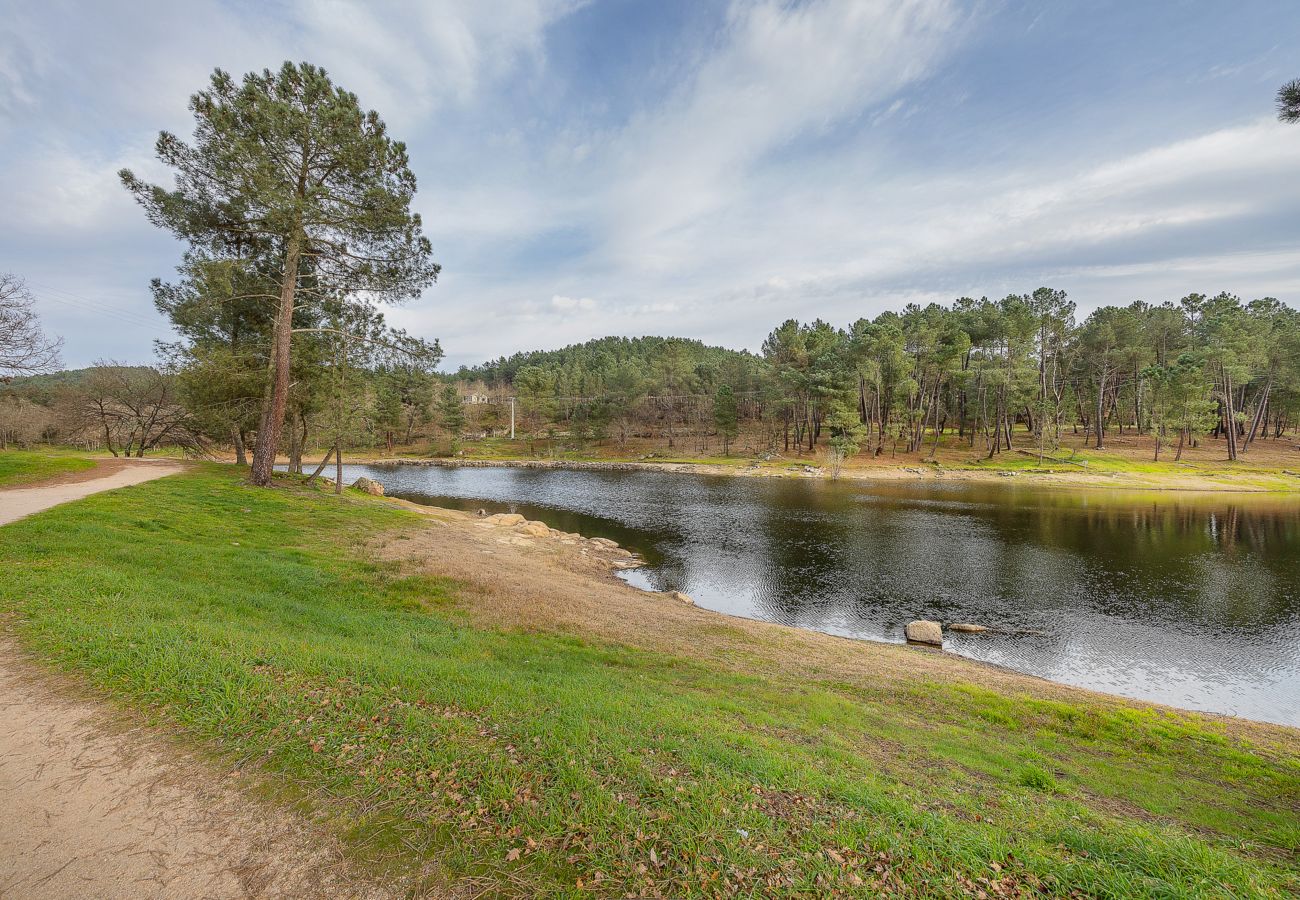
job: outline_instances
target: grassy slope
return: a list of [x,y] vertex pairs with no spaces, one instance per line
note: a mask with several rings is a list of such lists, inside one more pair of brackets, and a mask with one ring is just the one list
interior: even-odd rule
[[2,450],[0,454],[0,487],[15,487],[63,474],[93,468],[95,464],[93,460],[80,456],[58,451],[46,451],[36,452],[16,450]]
[[212,467],[50,510],[0,531],[0,611],[13,611],[25,643],[225,754],[280,774],[293,793],[332,814],[361,854],[409,871],[435,859],[438,878],[475,878],[502,894],[618,896],[629,890],[671,896],[871,894],[1009,896],[1081,892],[1104,896],[1285,896],[1300,889],[1300,760],[1296,742],[1266,729],[1241,734],[1211,720],[1080,700],[1066,703],[960,685],[889,686],[743,674],[708,663],[568,637],[474,628],[458,607],[458,585],[434,578],[405,576],[346,551],[373,530],[423,527],[417,517],[379,503],[295,489],[256,491]]

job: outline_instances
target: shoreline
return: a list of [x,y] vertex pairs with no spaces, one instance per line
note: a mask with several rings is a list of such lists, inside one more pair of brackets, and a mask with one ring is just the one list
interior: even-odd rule
[[[591,578],[631,599],[650,615],[660,615],[670,609],[692,617],[701,615],[722,625],[794,640],[850,659],[860,653],[903,654],[936,670],[932,677],[967,681],[989,689],[1035,689],[1055,697],[1087,696],[1091,701],[1157,710],[1166,714],[1203,717],[1230,726],[1282,730],[1293,737],[1300,736],[1300,725],[1212,710],[1194,708],[1063,681],[960,653],[945,646],[852,636],[737,614],[679,599],[678,591],[657,591],[638,587],[619,577],[619,572],[645,565],[640,556],[634,552],[628,557],[617,555],[623,547],[551,527],[543,521],[502,521],[500,517],[480,517],[467,511],[385,496],[383,500],[412,512],[479,545],[495,545],[492,552],[515,554],[533,571],[534,585],[569,592]],[[540,523],[547,532],[526,530]],[[410,551],[403,546],[395,558],[401,558]]]
[[804,463],[788,460],[781,464],[751,462],[737,465],[672,461],[614,460],[609,461],[511,458],[494,459],[373,457],[361,456],[345,460],[345,465],[409,465],[446,468],[514,468],[620,472],[638,471],[734,477],[793,478],[858,482],[918,482],[1021,483],[1053,488],[1182,493],[1224,493],[1284,496],[1300,493],[1300,475],[1284,470],[1241,477],[1295,478],[1295,487],[1282,483],[1272,486],[1220,482],[1235,476],[1218,474],[1195,474],[1172,476],[1154,473],[981,470],[944,467],[933,463],[886,465],[842,470],[837,479],[814,459]]

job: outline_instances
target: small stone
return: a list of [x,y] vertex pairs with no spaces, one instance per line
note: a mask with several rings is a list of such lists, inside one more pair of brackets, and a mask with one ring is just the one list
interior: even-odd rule
[[979,633],[988,631],[987,627],[982,625],[967,623],[953,623],[948,626],[950,630],[959,632],[974,633]]
[[942,646],[942,626],[938,622],[927,620],[916,620],[908,623],[905,628],[906,639],[910,642],[922,643],[937,646]]

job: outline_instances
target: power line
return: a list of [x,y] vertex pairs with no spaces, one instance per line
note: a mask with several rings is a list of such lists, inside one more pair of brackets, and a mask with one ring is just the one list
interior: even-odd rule
[[[158,328],[160,323],[155,320],[149,320],[130,312],[109,308],[89,299],[65,290],[36,282],[29,281],[28,284],[42,291],[41,299],[48,299],[95,315],[107,317],[140,327],[152,329]],[[50,294],[62,295],[64,296],[49,296]]]

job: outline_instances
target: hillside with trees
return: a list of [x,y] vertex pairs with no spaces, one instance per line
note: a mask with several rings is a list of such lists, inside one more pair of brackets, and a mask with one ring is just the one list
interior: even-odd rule
[[524,353],[458,372],[458,379],[490,400],[516,395],[527,431],[567,434],[572,441],[606,441],[636,434],[703,450],[735,428],[748,436],[747,452],[816,452],[931,455],[944,441],[991,457],[1017,447],[1031,447],[1042,457],[1053,455],[1068,435],[1101,449],[1113,435],[1149,435],[1157,459],[1209,438],[1220,440],[1227,459],[1236,460],[1261,438],[1278,439],[1295,430],[1300,412],[1300,315],[1272,297],[1246,302],[1229,294],[1188,296],[1177,302],[1101,307],[1080,320],[1064,291],[1042,288],[999,300],[960,298],[948,305],[910,306],[838,327],[826,322],[788,320],[771,331],[758,355],[724,350],[685,340],[607,338],[551,352]]

